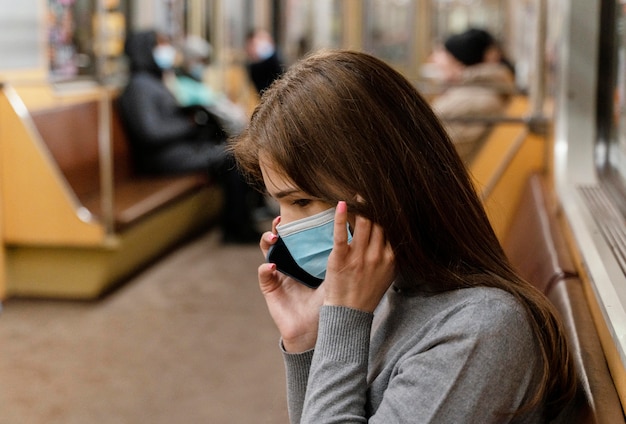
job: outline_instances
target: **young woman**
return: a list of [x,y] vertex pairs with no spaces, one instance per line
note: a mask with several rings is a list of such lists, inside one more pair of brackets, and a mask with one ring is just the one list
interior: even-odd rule
[[264,254],[280,245],[292,254],[291,275],[310,275],[324,281],[315,290],[278,271],[276,263],[263,263],[258,270],[259,285],[280,333],[287,373],[289,415],[293,423],[543,422],[555,417],[573,395],[575,378],[563,331],[547,299],[511,269],[458,154],[432,110],[406,79],[383,62],[367,54],[347,51],[320,52],[299,62],[266,91],[247,128],[232,145],[240,166],[278,201],[281,213],[259,244]]

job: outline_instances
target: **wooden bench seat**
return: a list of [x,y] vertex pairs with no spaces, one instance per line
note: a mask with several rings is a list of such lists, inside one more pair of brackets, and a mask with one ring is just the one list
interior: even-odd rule
[[[140,178],[130,180],[115,184],[114,189],[113,209],[114,231],[121,231],[138,220],[146,217],[168,204],[176,201],[181,197],[198,190],[207,183],[207,178],[203,175],[193,175],[176,177]],[[81,198],[81,203],[97,217],[102,217],[101,193],[99,191]]]
[[609,424],[626,423],[621,405],[590,310],[582,281],[574,265],[557,219],[558,210],[556,203],[551,203],[547,185],[542,176],[536,173],[529,177],[509,231],[503,241],[503,246],[512,263],[518,270],[522,276],[546,294],[559,313],[567,333],[569,346],[573,354],[579,383],[575,401],[562,414],[558,422],[572,424],[580,423]]
[[0,276],[5,282],[4,298],[20,296],[89,299],[96,298],[122,282],[181,241],[210,227],[219,217],[223,203],[222,188],[206,174],[159,177],[140,176],[135,172],[126,134],[112,101],[113,94],[102,90],[70,98],[51,97],[44,105],[28,108],[16,90],[5,84],[0,91],[0,207],[3,261],[0,265]]
[[538,174],[531,174],[525,187],[513,220],[506,237],[504,247],[513,263],[526,279],[531,282],[546,295],[556,282],[568,277],[577,277],[577,272],[564,240],[555,221],[556,211],[550,210],[546,197],[546,190],[541,179]]
[[505,122],[494,125],[475,157],[468,166],[475,183],[479,195],[483,202],[492,225],[498,237],[502,238],[510,226],[510,219],[516,206],[529,174],[538,170],[543,169],[545,161],[545,138],[540,135],[532,133],[523,121],[529,112],[529,102],[527,97],[523,95],[517,95],[512,98],[503,116],[518,122]]
[[[34,124],[80,203],[98,218],[103,218],[102,181],[98,136],[99,109],[102,105],[96,100],[58,107],[33,111],[31,114]],[[112,207],[114,230],[118,231],[173,201],[210,183],[208,174],[183,175],[170,177],[148,177],[137,175],[133,169],[128,140],[116,108],[111,106],[111,147],[113,178],[113,190]]]

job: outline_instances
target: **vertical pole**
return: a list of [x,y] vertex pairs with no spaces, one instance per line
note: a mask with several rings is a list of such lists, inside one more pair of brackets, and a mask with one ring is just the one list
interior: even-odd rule
[[186,16],[182,18],[186,20],[187,33],[205,38],[208,38],[208,34],[206,34],[206,2],[201,0],[189,0]]
[[356,50],[363,50],[363,24],[365,17],[364,15],[363,0],[344,0],[342,3],[344,8],[343,11],[343,21],[344,25],[343,32],[343,44],[344,48]]
[[95,48],[94,50],[96,65],[96,78],[98,82],[102,84],[106,77],[105,73],[106,65],[106,26],[104,0],[98,0],[96,3],[95,18],[95,22],[97,30],[94,35],[94,44]]
[[99,103],[98,114],[98,137],[99,155],[100,177],[100,198],[103,222],[107,235],[113,235],[114,231],[114,172],[112,152],[111,119],[111,103],[109,94],[107,90],[103,88]]
[[543,114],[545,94],[545,57],[546,27],[547,23],[546,18],[547,9],[545,0],[536,0],[537,12],[536,38],[535,43],[535,54],[533,71],[533,75],[530,88],[531,112],[531,116],[540,116]]
[[213,41],[214,51],[214,55],[216,62],[216,70],[218,77],[217,83],[219,87],[226,87],[226,82],[225,78],[226,70],[226,54],[228,51],[227,41],[225,35],[226,30],[225,25],[226,17],[224,0],[214,0],[213,5],[211,28],[213,32],[214,42]]
[[[6,297],[6,279],[7,271],[6,266],[5,251],[4,230],[3,226],[4,222],[3,213],[5,200],[4,199],[2,181],[0,181],[0,301]],[[0,148],[0,175],[2,175],[3,160],[2,159],[2,148]],[[1,122],[0,125],[0,144],[4,138],[3,136]],[[4,88],[2,83],[0,81],[0,89],[4,95]],[[0,107],[0,120],[2,117],[2,110]],[[1,303],[0,305],[0,312],[1,310]]]
[[420,78],[420,70],[422,66],[426,61],[431,52],[431,43],[432,39],[431,34],[433,11],[430,0],[416,0],[414,21],[417,22],[413,31],[413,46],[416,46],[412,50],[410,67],[411,77],[418,79]]

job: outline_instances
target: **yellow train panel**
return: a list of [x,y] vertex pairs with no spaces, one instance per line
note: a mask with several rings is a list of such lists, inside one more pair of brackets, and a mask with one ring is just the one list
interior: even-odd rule
[[2,189],[3,243],[59,244],[72,245],[98,245],[103,243],[105,236],[104,228],[98,221],[89,221],[90,217],[88,211],[79,204],[37,133],[33,125],[27,116],[25,106],[10,88],[5,87],[0,98],[0,174]]

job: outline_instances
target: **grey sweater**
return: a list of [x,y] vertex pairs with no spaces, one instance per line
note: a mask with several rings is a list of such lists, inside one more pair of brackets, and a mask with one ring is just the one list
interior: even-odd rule
[[342,307],[325,306],[321,308],[317,343],[314,350],[298,354],[283,353],[286,366],[289,411],[291,423],[506,423],[542,423],[542,411],[536,409],[515,418],[505,413],[515,411],[529,399],[537,389],[541,368],[540,352],[523,307],[508,293],[494,288],[470,288],[429,296],[407,296],[390,289],[373,314]]

